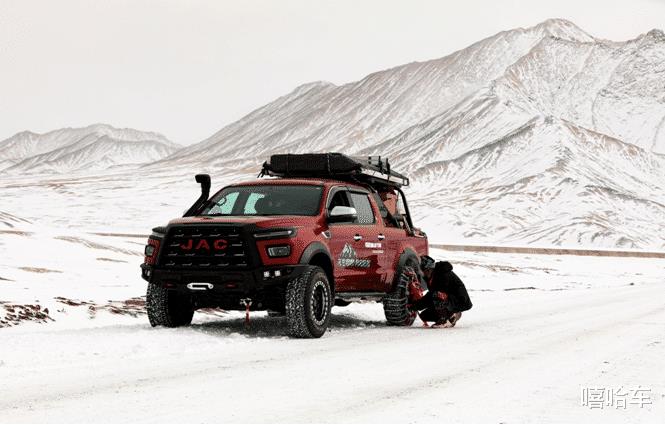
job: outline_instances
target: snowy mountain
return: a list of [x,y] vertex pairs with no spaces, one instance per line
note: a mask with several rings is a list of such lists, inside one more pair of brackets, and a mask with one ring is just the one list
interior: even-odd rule
[[444,112],[503,74],[506,68],[520,59],[542,40],[549,37],[586,42],[594,39],[567,21],[552,20],[530,28],[503,32],[443,58],[425,62],[416,62],[372,74],[360,81],[338,86],[324,82],[306,84],[226,127],[206,140],[179,153],[171,158],[186,162],[217,161],[223,156],[229,163],[253,155],[264,156],[266,152],[273,152],[277,146],[284,151],[333,150],[352,152],[374,145],[412,126]]
[[139,164],[158,160],[176,151],[180,147],[169,141],[161,134],[130,129],[120,129],[104,124],[96,124],[82,128],[65,128],[42,134],[38,134],[27,131],[19,133],[10,138],[0,142],[0,171],[11,173],[36,173],[49,172],[64,173],[82,170],[102,170],[116,165]]
[[638,147],[580,127],[570,122],[552,117],[534,119],[505,137],[453,159],[429,164],[412,173],[413,191],[418,194],[411,208],[419,213],[419,223],[426,229],[445,228],[446,239],[459,242],[473,240],[487,243],[494,241],[511,244],[663,249],[665,245],[665,234],[662,225],[665,214],[665,157],[653,154]]
[[[483,128],[490,124],[490,130],[475,136],[472,132],[481,129],[469,124],[431,135],[425,142],[455,145],[455,150],[444,149],[434,158],[424,158],[429,161],[442,159],[467,148],[485,143],[538,115],[560,117],[587,128],[659,153],[665,153],[665,92],[662,79],[665,68],[665,35],[656,29],[624,44],[595,39],[566,20],[549,20],[533,27],[502,32],[441,59],[409,64],[372,74],[360,81],[338,86],[323,82],[306,84],[226,127],[203,142],[178,152],[171,159],[189,162],[220,161],[220,156],[229,163],[255,155],[262,157],[279,147],[282,151],[337,150],[348,152],[377,150],[376,145],[409,129],[416,131],[432,119],[456,115],[462,119],[479,118],[488,121],[501,115],[506,117],[500,123],[478,122]],[[453,136],[475,139],[468,145],[458,145]]]
[[223,170],[253,170],[273,152],[337,151],[353,154],[380,154],[391,158],[394,166],[411,174],[414,185],[410,190],[416,213],[426,229],[441,229],[445,241],[491,243],[502,242],[550,245],[580,245],[633,248],[665,248],[665,235],[660,225],[665,219],[665,33],[656,29],[624,43],[596,39],[566,20],[552,19],[530,28],[502,32],[445,57],[431,61],[411,63],[369,75],[362,80],[340,86],[322,82],[306,84],[228,126],[201,143],[183,149],[156,164],[219,166]]

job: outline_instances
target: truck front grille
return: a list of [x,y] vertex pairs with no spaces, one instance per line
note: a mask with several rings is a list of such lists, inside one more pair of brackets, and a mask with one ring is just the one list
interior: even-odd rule
[[247,268],[249,257],[241,226],[194,226],[189,225],[169,228],[159,262],[161,266],[171,268],[202,269]]

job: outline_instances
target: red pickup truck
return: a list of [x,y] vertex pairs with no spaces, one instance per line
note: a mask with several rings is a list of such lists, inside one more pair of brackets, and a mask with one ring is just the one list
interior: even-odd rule
[[353,158],[338,154],[300,154],[296,155],[274,155],[265,163],[261,174],[267,178],[229,185],[209,198],[210,178],[206,175],[196,175],[202,189],[201,196],[182,218],[174,219],[165,227],[154,228],[145,250],[142,277],[149,282],[147,292],[147,311],[151,325],[173,327],[190,324],[195,309],[209,307],[219,307],[229,310],[267,310],[272,313],[285,315],[289,335],[300,337],[321,337],[327,329],[333,305],[344,306],[355,300],[383,301],[387,322],[393,325],[411,325],[414,316],[408,309],[408,276],[418,272],[419,257],[428,253],[427,236],[413,225],[401,186],[408,185],[408,179],[390,169],[389,162],[376,157]]

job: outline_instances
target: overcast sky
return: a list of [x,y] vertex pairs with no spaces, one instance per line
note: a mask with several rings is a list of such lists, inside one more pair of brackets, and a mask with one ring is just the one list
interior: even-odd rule
[[23,130],[43,132],[62,127],[84,126],[96,122],[160,132],[179,144],[189,144],[203,140],[226,125],[301,84],[319,79],[341,84],[360,79],[366,74],[412,61],[439,58],[502,30],[530,26],[552,17],[567,18],[595,37],[617,40],[631,39],[653,28],[665,29],[665,0],[435,1],[275,1],[158,1],[138,0],[116,1],[46,1],[0,0],[0,140]]

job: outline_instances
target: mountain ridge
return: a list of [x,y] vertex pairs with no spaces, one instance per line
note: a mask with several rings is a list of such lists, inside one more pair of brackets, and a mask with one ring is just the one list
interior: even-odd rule
[[[505,31],[479,41],[465,48],[440,58],[422,62],[412,62],[372,73],[360,80],[337,86],[327,83],[323,85],[314,83],[317,90],[303,90],[312,88],[312,82],[299,86],[291,92],[260,108],[258,108],[236,122],[231,124],[200,143],[187,147],[172,157],[184,161],[188,151],[196,158],[190,158],[190,162],[198,162],[202,151],[210,151],[214,154],[247,154],[243,141],[249,143],[249,139],[260,141],[271,136],[270,145],[281,145],[289,139],[291,143],[297,145],[300,139],[307,138],[310,143],[312,134],[301,131],[301,125],[296,122],[288,126],[271,125],[253,137],[243,137],[237,143],[231,140],[241,134],[246,134],[252,130],[242,129],[242,124],[251,121],[257,126],[257,117],[268,116],[276,122],[282,122],[290,115],[275,117],[287,102],[296,103],[303,100],[301,96],[307,96],[308,106],[320,101],[325,104],[318,108],[308,109],[307,113],[293,113],[308,126],[312,126],[312,116],[323,111],[336,111],[341,114],[339,121],[351,122],[362,108],[362,104],[350,110],[343,110],[348,100],[366,94],[358,92],[363,89],[370,92],[383,89],[377,86],[381,77],[395,73],[400,74],[395,77],[402,80],[414,77],[424,79],[431,77],[436,78],[439,73],[439,66],[458,61],[467,61],[462,55],[469,53],[480,55],[491,49],[493,44],[501,42],[519,43],[512,56],[519,58],[538,40],[547,35],[557,35],[563,38],[591,40],[592,38],[578,28],[579,35],[570,38],[570,32],[555,32],[553,28],[561,26],[551,25],[558,20],[554,20],[526,29]],[[399,117],[405,127],[407,123],[403,112],[390,107],[393,103],[392,95],[410,98],[410,103],[416,105],[414,111],[407,111],[415,116],[410,121],[414,124],[425,118],[434,114],[427,106],[417,106],[425,95],[429,95],[429,102],[438,112],[442,112],[487,82],[486,75],[475,78],[467,76],[471,81],[471,88],[458,95],[449,96],[450,91],[460,91],[459,87],[445,86],[436,101],[432,101],[431,87],[415,86],[407,81],[405,90],[395,93],[395,86],[399,81],[388,81],[382,92],[378,92],[378,96],[385,106],[381,113],[376,113],[367,130],[354,128],[344,133],[346,137],[362,141],[358,143],[369,145],[390,135],[391,131],[379,131],[375,138],[373,134],[377,127],[387,127],[392,116]],[[488,62],[485,73],[493,76],[506,67]],[[303,133],[302,138],[284,137],[285,132]],[[324,124],[323,128],[319,128],[315,135],[325,134],[331,127]],[[320,99],[332,89],[337,91],[330,99]],[[214,145],[220,141],[224,142],[222,147]],[[568,21],[561,21],[568,25],[574,25]],[[419,92],[414,92],[418,87],[422,87]],[[515,61],[502,59],[510,63]],[[449,76],[439,77],[444,80]],[[305,115],[310,119],[304,120]]]
[[159,159],[176,151],[180,146],[170,141],[164,136],[155,132],[148,132],[127,128],[117,128],[107,124],[96,123],[83,127],[67,127],[46,132],[41,134],[25,130],[0,142],[0,170],[9,173],[37,173],[41,172],[56,173],[74,172],[89,169],[99,170],[116,165],[139,164]]
[[[339,86],[329,83],[314,82],[299,86],[291,92],[262,107],[255,110],[238,121],[227,126],[202,142],[185,148],[164,161],[171,159],[190,163],[205,162],[207,152],[212,156],[229,158],[229,162],[253,156],[261,156],[278,146],[285,148],[296,148],[306,142],[317,150],[324,151],[335,147],[340,150],[353,152],[394,137],[401,131],[447,110],[482,89],[482,85],[491,84],[511,66],[517,63],[541,43],[547,43],[551,39],[597,46],[625,45],[631,41],[615,42],[596,39],[566,20],[552,19],[531,27],[505,31],[484,39],[441,58],[423,62],[414,62],[372,73],[360,80]],[[364,128],[353,124],[354,116],[358,115],[359,107],[347,112],[343,111],[336,121],[317,124],[317,115],[339,108],[339,98],[344,104],[357,97],[357,89],[375,83],[380,77],[393,73],[424,73],[426,78],[428,67],[466,60],[462,56],[501,42],[506,39],[523,45],[506,66],[496,66],[501,70],[488,80],[484,77],[473,83],[471,89],[464,91],[460,86],[442,89],[447,96],[451,90],[461,92],[441,102],[432,101],[431,90],[427,102],[436,106],[413,113],[417,118],[410,120],[403,118],[413,111],[403,114],[394,99],[387,98],[385,94],[379,92],[379,100],[385,105],[379,114],[364,124]],[[412,96],[409,109],[418,109],[419,99],[426,98],[423,93],[413,96],[413,83],[408,93],[400,94],[401,98]],[[400,125],[393,131],[380,131],[374,136],[376,128],[385,128],[391,125],[394,116],[400,116]],[[635,40],[642,40],[654,34],[653,30],[639,36]],[[347,122],[352,129],[348,131],[339,131]],[[273,121],[268,126],[262,124],[266,118]],[[333,142],[318,142],[328,136]],[[285,123],[295,115],[297,121]],[[328,100],[324,97],[334,91]],[[250,123],[252,128],[242,128]],[[544,114],[551,114],[547,111],[540,112]],[[398,74],[394,78],[404,77]]]

